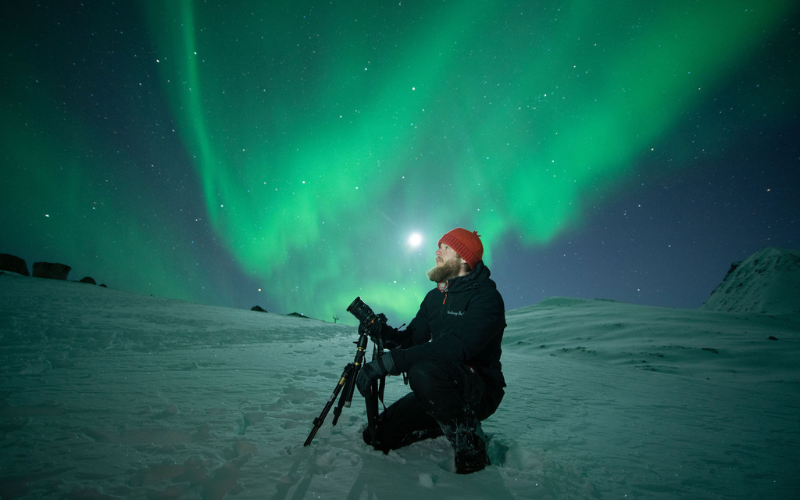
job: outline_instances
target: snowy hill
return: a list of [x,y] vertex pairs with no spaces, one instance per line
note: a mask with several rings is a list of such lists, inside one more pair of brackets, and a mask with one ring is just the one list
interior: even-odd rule
[[[331,413],[310,447],[301,446],[346,365],[355,355],[356,328],[317,321],[140,296],[84,284],[43,280],[0,272],[0,426],[3,452],[0,458],[0,498],[73,499],[279,499],[602,498],[794,498],[800,486],[798,457],[800,384],[797,317],[642,307],[613,302],[558,298],[508,312],[503,361],[509,387],[499,411],[484,423],[493,465],[468,477],[452,473],[452,451],[444,438],[416,444],[385,456],[366,447],[359,438],[367,417],[358,395],[334,428]],[[408,390],[396,376],[387,383],[387,401],[393,401]]]
[[800,252],[785,249],[765,248],[739,263],[734,263],[724,280],[712,293],[700,309],[741,313],[758,313],[776,315],[800,313]]

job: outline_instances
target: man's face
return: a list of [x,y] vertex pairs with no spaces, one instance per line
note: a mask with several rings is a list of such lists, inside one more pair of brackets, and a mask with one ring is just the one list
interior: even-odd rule
[[439,249],[435,252],[436,258],[436,263],[437,267],[441,267],[446,263],[454,259],[461,260],[454,249],[443,243],[439,245]]
[[428,277],[431,281],[438,282],[445,282],[462,275],[466,274],[463,270],[463,259],[451,248],[445,244],[440,244],[439,249],[435,252],[436,258],[436,265],[426,273]]

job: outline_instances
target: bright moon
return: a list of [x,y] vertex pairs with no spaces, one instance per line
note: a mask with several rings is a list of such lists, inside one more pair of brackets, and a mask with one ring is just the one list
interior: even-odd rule
[[422,242],[422,236],[418,233],[413,233],[409,238],[408,243],[413,247],[419,247]]

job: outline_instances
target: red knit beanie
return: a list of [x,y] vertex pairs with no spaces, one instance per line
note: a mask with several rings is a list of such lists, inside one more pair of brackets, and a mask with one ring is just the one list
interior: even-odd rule
[[456,228],[443,235],[437,244],[444,243],[450,247],[467,262],[471,269],[474,269],[478,262],[482,261],[483,250],[483,246],[477,231],[471,231],[461,228]]

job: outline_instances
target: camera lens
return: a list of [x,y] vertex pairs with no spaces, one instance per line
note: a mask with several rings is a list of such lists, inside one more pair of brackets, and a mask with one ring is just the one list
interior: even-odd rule
[[376,333],[380,331],[381,325],[380,318],[375,315],[371,308],[360,299],[358,296],[350,305],[347,309],[347,311],[354,315],[359,320],[363,326],[371,332]]
[[370,307],[363,302],[358,296],[350,305],[346,310],[352,314],[361,321],[363,321],[368,317],[374,314]]

